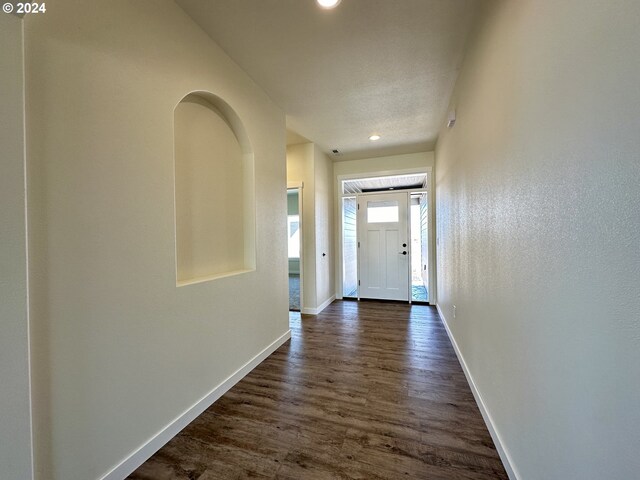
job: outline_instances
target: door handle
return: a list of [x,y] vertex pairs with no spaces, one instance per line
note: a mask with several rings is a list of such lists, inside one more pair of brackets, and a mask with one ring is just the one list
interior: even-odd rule
[[406,255],[407,255],[407,251],[405,250],[406,251],[399,252],[399,254]]

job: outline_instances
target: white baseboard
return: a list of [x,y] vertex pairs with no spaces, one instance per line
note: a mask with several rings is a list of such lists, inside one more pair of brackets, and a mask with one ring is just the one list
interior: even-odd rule
[[445,316],[442,311],[439,304],[435,304],[449,338],[456,354],[480,411],[510,480],[519,480],[522,478],[517,471],[511,458],[499,434],[496,429],[492,418],[469,370],[463,355],[450,329]]
[[334,301],[335,301],[337,296],[333,295],[319,306],[316,308],[302,308],[301,313],[307,314],[316,315],[320,313],[329,305]]
[[289,329],[285,334],[278,338],[220,384],[155,435],[123,461],[102,477],[100,480],[122,480],[129,475],[183,429],[251,371],[284,343],[292,337]]

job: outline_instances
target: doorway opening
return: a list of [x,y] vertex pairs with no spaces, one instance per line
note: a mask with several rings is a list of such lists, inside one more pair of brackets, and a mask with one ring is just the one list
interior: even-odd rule
[[344,299],[375,299],[404,301],[428,304],[430,299],[429,284],[432,266],[430,261],[429,232],[430,209],[428,190],[429,172],[391,175],[377,177],[340,179],[341,188],[340,202],[341,258],[341,292]]
[[289,310],[299,312],[302,308],[302,262],[301,258],[302,246],[302,230],[301,193],[300,188],[292,188],[287,190],[287,227],[288,249],[288,263],[289,305]]

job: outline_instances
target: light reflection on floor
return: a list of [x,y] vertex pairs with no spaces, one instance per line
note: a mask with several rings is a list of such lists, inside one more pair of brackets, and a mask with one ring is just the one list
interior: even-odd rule
[[[412,287],[412,301],[428,302],[428,291],[424,285],[418,284],[414,284]],[[344,297],[351,298],[357,298],[357,290],[354,290],[344,295]]]

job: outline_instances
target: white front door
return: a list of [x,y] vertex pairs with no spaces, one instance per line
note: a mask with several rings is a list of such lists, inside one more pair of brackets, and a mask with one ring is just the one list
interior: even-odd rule
[[358,219],[360,278],[359,297],[366,298],[408,301],[409,277],[409,250],[407,214],[408,197],[406,193],[363,194],[358,196]]

